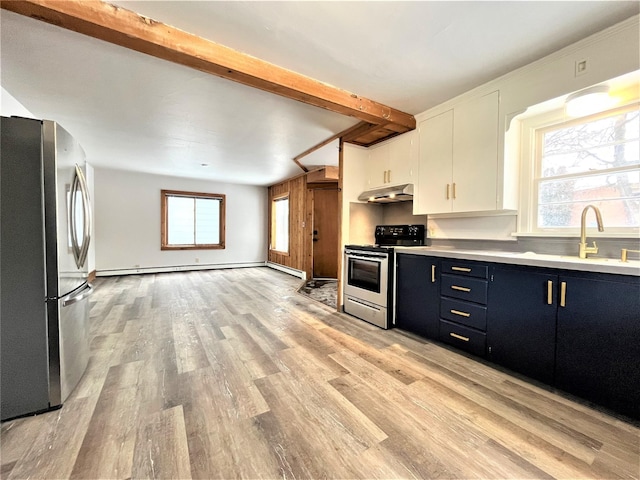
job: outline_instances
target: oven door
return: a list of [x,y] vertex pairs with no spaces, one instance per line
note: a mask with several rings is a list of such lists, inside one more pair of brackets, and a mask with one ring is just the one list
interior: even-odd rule
[[353,251],[345,250],[345,282],[344,293],[349,296],[364,300],[383,307],[387,307],[388,269],[388,255],[384,253],[379,253],[360,251]]

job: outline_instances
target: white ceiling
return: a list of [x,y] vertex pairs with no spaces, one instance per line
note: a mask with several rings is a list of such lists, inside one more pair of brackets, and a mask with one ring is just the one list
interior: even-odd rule
[[[93,166],[125,169],[266,186],[302,172],[291,159],[305,150],[356,123],[356,120],[234,83],[2,10],[0,60],[2,86],[36,116],[56,120],[80,140]],[[487,81],[533,61],[589,35],[639,13],[640,2],[595,1],[541,2],[511,1],[487,2],[481,1],[363,2],[121,1],[113,3],[235,49],[414,115]],[[337,164],[337,149],[335,143],[302,160],[305,165]]]

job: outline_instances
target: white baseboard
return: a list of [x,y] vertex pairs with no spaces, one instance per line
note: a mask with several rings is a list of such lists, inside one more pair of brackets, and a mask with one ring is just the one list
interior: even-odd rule
[[245,263],[211,264],[180,265],[178,266],[154,267],[141,267],[129,269],[114,269],[96,270],[96,276],[112,276],[153,273],[163,273],[185,271],[207,270],[220,269],[241,268],[260,267],[264,267],[267,262],[249,262]]
[[303,280],[306,280],[306,272],[271,262],[266,262],[266,266],[300,278]]

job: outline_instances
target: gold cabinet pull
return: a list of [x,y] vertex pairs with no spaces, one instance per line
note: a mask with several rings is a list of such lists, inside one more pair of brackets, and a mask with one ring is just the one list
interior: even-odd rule
[[388,177],[388,182],[391,183],[391,170],[388,170],[388,174],[387,179]]
[[387,171],[386,169],[383,173],[383,183],[387,183]]
[[469,342],[470,339],[461,335],[452,332],[451,331],[449,335],[454,338],[467,342]]
[[454,271],[467,272],[471,272],[471,268],[461,267],[454,266],[450,268]]
[[565,308],[566,304],[566,286],[567,288],[566,282],[561,282],[560,287],[560,306]]
[[452,189],[452,196],[455,201],[456,197],[456,184],[454,181]]
[[550,305],[553,303],[553,281],[549,280],[548,282],[547,280],[547,304]]
[[431,282],[434,283],[435,283],[436,269],[436,265],[432,265],[431,268]]
[[469,313],[460,311],[452,309],[449,311],[453,314],[469,318],[472,315]]
[[451,288],[452,289],[459,291],[466,292],[470,292],[471,290],[471,288],[456,286],[457,285],[452,285]]
[[447,183],[446,188],[446,199],[449,200],[450,198],[450,185],[451,184]]

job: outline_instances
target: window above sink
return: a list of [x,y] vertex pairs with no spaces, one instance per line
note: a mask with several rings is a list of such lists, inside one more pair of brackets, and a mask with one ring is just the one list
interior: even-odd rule
[[[638,237],[640,230],[640,107],[637,84],[640,71],[611,81],[613,98],[619,98],[615,106],[593,114],[577,118],[569,118],[563,107],[564,97],[531,108],[519,119],[521,154],[521,195],[517,236],[579,236],[581,211],[591,203],[602,211],[605,232],[595,236],[610,237]],[[589,223],[590,237],[595,229]]]

